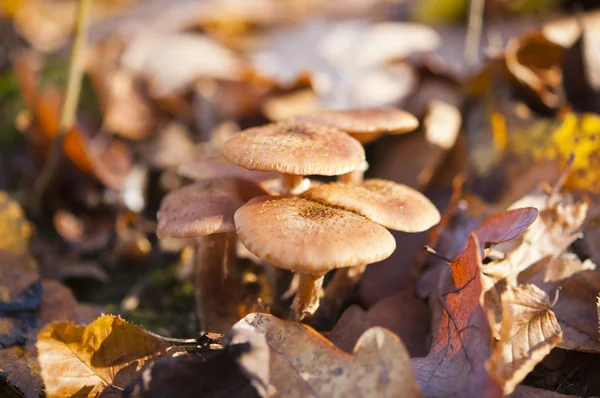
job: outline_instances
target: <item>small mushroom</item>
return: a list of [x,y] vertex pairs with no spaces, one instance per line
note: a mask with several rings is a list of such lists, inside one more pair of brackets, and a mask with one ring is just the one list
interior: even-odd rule
[[221,156],[209,156],[181,164],[177,169],[178,174],[184,177],[197,181],[201,181],[213,179],[229,179],[234,178],[255,181],[260,184],[263,188],[270,192],[270,188],[274,185],[272,181],[278,178],[278,174],[265,172],[249,170],[239,166],[229,161],[225,158]]
[[249,170],[256,170],[270,172],[277,172],[283,175],[283,187],[282,194],[297,194],[303,187],[304,176],[311,175],[322,175],[329,176],[345,174],[359,167],[365,159],[364,151],[360,143],[348,135],[334,128],[310,123],[274,123],[263,126],[248,129],[235,136],[225,143],[223,154],[230,161]]
[[[418,120],[411,114],[403,110],[387,107],[382,108],[349,110],[325,110],[297,117],[294,121],[299,123],[308,122],[336,128],[349,134],[363,145],[373,141],[382,135],[387,134],[401,134],[415,130],[419,124]],[[367,166],[366,167],[358,168],[339,177],[341,182],[361,182]]]
[[[196,304],[202,327],[213,332],[224,333],[238,320],[237,307],[240,291],[239,275],[235,272],[236,246],[235,226],[233,220],[234,212],[248,199],[266,193],[255,182],[238,180],[209,180],[193,184],[171,192],[163,199],[158,214],[157,234],[159,238],[177,238],[182,239],[197,238],[197,252],[195,272],[196,286]],[[212,305],[217,297],[219,305]]]
[[[357,213],[387,228],[407,232],[422,232],[432,227],[440,221],[440,214],[436,207],[421,193],[409,187],[391,181],[376,179],[369,179],[360,184],[351,184],[339,182],[322,185],[312,188],[301,195],[307,199]],[[348,268],[337,272],[326,288],[322,312],[327,315],[338,310],[344,299],[351,291],[363,274],[367,263],[352,268]]]
[[248,250],[260,258],[277,267],[299,273],[299,285],[292,307],[291,317],[298,321],[316,311],[319,305],[319,294],[325,273],[336,268],[353,267],[383,260],[392,254],[395,248],[395,241],[392,235],[383,227],[353,212],[331,207],[298,197],[272,197],[267,196],[254,198],[237,210],[234,217],[238,236]]

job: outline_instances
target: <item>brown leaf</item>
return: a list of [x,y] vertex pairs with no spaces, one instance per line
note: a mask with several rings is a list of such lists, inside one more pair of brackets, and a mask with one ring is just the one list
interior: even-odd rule
[[24,348],[17,346],[12,347],[0,351],[0,371],[7,374],[6,379],[8,383],[21,391],[26,398],[36,398],[42,393],[43,387],[42,380],[40,376],[40,366],[37,360],[37,351],[34,345],[28,345]]
[[87,326],[79,326],[69,322],[52,323],[39,332],[36,345],[47,397],[68,396],[78,394],[94,395],[102,393],[107,396],[120,396],[120,391],[134,380],[147,362],[162,356],[168,345],[164,340],[149,334],[140,327],[126,322],[119,317],[104,315]]
[[239,322],[253,326],[257,331],[265,334],[266,340],[271,350],[270,369],[270,397],[317,397],[321,396],[334,397],[359,396],[398,397],[398,396],[417,397],[420,393],[410,366],[408,354],[401,341],[393,334],[385,329],[377,327],[367,330],[358,341],[351,355],[343,352],[311,328],[299,323],[280,320],[271,315],[263,314],[250,314]]
[[536,219],[538,215],[538,209],[531,207],[518,208],[494,215],[489,218],[478,228],[474,232],[477,236],[479,241],[486,245],[489,243],[501,243],[513,239],[525,231]]
[[550,308],[551,304],[548,295],[533,284],[510,287],[502,294],[502,321],[499,341],[494,348],[491,357],[486,364],[488,371],[502,385],[504,394],[510,394],[515,388],[540,361],[561,341],[562,332],[555,315]]
[[475,234],[470,234],[468,248],[451,264],[452,278],[448,283],[446,291],[438,299],[442,301],[443,307],[439,325],[433,325],[435,335],[431,350],[425,358],[413,358],[412,362],[416,377],[424,394],[431,397],[462,396],[483,396],[488,393],[492,396],[501,396],[497,386],[490,379],[484,365],[491,353],[490,346],[490,332],[481,303],[483,291],[480,273],[481,259],[478,242]]
[[245,324],[239,324],[231,330],[225,349],[205,354],[191,354],[162,358],[151,365],[130,388],[131,392],[125,396],[146,398],[175,397],[241,397],[245,398],[258,397],[266,397],[269,383],[269,350],[264,336]]
[[406,347],[411,357],[424,356],[427,351],[427,337],[430,330],[430,314],[425,302],[414,297],[411,292],[401,291],[379,301],[366,311],[355,305],[349,307],[342,315],[327,338],[343,350],[350,353],[361,335],[368,329],[375,326],[383,327],[397,334]]
[[596,297],[600,289],[600,276],[597,270],[577,273],[564,281],[559,292],[559,298],[553,308],[559,323],[563,331],[563,342],[558,346],[567,349],[590,352],[600,352],[600,333],[598,329],[596,301]]
[[564,94],[562,90],[562,74],[560,68],[561,63],[564,57],[564,49],[560,46],[549,40],[541,32],[532,32],[513,39],[507,44],[505,57],[506,61],[506,67],[516,82],[515,87],[524,97],[532,108],[543,112],[556,111],[564,102]]
[[518,385],[515,390],[510,396],[512,398],[575,398],[580,396],[578,395],[566,395],[552,391],[542,389],[523,385]]

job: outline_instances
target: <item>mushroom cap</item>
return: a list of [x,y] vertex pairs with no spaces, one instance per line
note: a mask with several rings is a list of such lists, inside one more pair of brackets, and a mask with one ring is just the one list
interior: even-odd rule
[[171,192],[163,199],[157,216],[158,220],[157,233],[158,238],[186,238],[235,231],[233,216],[236,210],[248,200],[253,197],[266,194],[264,190],[254,182],[243,180],[208,180],[189,185]]
[[370,179],[358,184],[336,182],[313,187],[301,195],[305,198],[328,205],[342,208],[359,214],[388,228],[406,232],[419,232],[429,229],[440,221],[440,214],[436,207],[421,193],[407,186],[390,181],[378,179]]
[[240,239],[250,252],[279,268],[315,275],[321,275],[335,268],[339,268],[364,265],[380,261],[391,255],[395,248],[395,239],[385,228],[355,213],[327,206],[299,197],[267,197],[256,197],[238,209],[234,215],[237,232]]
[[181,164],[177,169],[178,174],[196,181],[201,181],[209,179],[223,179],[236,178],[257,181],[265,181],[275,179],[280,179],[278,174],[249,170],[239,166],[229,161],[225,158],[221,156],[211,156],[204,158],[198,159]]
[[299,122],[310,122],[330,126],[346,132],[358,138],[363,134],[402,134],[413,130],[417,128],[419,123],[416,117],[405,111],[398,109],[387,107],[381,108],[364,109],[348,110],[325,110],[298,117],[295,120]]
[[310,123],[273,123],[267,125],[248,129],[230,139],[224,146],[224,156],[233,163],[251,170],[278,172],[283,174],[306,175],[338,175],[347,173],[359,167],[365,158],[364,150],[360,143],[345,133],[334,128]]

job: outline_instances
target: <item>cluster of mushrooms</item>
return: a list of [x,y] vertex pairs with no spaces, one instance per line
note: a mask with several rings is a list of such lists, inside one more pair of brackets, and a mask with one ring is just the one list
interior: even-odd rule
[[[238,134],[224,144],[223,158],[199,159],[203,172],[193,176],[198,182],[171,192],[164,198],[159,211],[157,235],[161,238],[197,238],[196,279],[197,300],[205,330],[211,330],[211,324],[233,324],[237,319],[234,296],[239,289],[239,277],[235,269],[237,237],[249,251],[265,262],[266,266],[295,272],[297,284],[289,318],[299,321],[313,316],[319,307],[324,277],[331,270],[338,269],[324,291],[323,302],[332,307],[338,306],[360,278],[367,265],[388,258],[396,248],[395,239],[386,228],[408,232],[420,232],[428,229],[439,222],[440,214],[432,203],[418,191],[403,185],[379,179],[362,180],[367,166],[362,145],[384,134],[398,134],[413,130],[419,125],[415,117],[401,110],[386,108],[348,111],[323,111],[286,121],[248,129]],[[221,302],[217,308],[203,308],[207,297],[217,294],[224,289],[229,292],[218,297],[231,297],[231,302]],[[337,182],[323,183],[305,178],[312,175],[339,176]],[[229,323],[217,318],[231,316]]]

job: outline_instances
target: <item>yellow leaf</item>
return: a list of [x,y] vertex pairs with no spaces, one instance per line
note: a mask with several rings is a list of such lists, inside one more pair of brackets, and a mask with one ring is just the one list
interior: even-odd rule
[[128,323],[119,317],[110,315],[103,315],[87,326],[80,326],[69,322],[53,323],[41,330],[36,345],[47,397],[84,396],[95,396],[101,393],[105,396],[121,396],[121,390],[130,384],[142,371],[146,363],[163,355],[168,345],[165,341],[148,333],[141,327]]
[[31,228],[29,222],[25,219],[24,212],[17,202],[13,200],[4,192],[0,191],[0,302],[12,301],[18,298],[31,284],[39,279],[37,272],[35,263],[28,251],[29,239],[31,232]]

